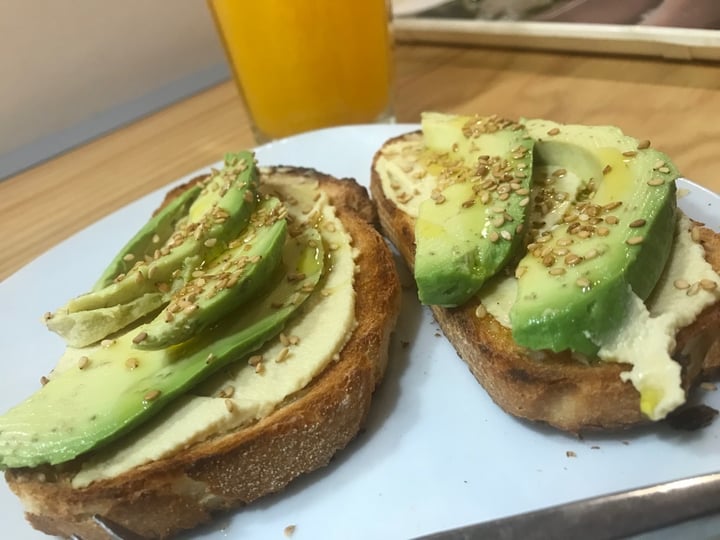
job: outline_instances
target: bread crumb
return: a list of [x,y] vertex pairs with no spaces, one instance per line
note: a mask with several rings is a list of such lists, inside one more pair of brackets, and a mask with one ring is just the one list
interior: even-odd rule
[[569,458],[573,458],[577,457],[577,454],[573,451],[568,451],[567,450],[566,455]]
[[292,536],[295,531],[296,527],[295,525],[289,525],[284,528],[284,534],[287,538],[288,537]]

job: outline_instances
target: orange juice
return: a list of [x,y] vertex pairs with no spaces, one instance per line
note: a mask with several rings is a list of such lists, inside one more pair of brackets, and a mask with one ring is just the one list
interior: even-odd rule
[[276,138],[325,126],[379,121],[391,113],[391,36],[389,26],[389,6],[385,0],[208,0],[235,77],[260,139]]

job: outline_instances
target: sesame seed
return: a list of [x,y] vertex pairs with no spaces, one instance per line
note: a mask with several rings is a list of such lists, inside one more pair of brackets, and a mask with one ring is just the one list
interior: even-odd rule
[[686,292],[687,296],[693,296],[697,294],[699,292],[700,288],[700,283],[694,283],[688,288]]
[[487,312],[487,310],[483,304],[478,304],[478,305],[475,310],[475,316],[478,318],[482,318],[486,316]]
[[676,279],[673,283],[673,284],[676,289],[682,290],[687,289],[690,285],[687,280],[683,279]]
[[255,366],[263,361],[263,356],[261,355],[252,355],[254,356],[250,356],[248,360],[248,364],[252,366]]
[[488,235],[488,239],[493,243],[497,242],[499,239],[499,234],[496,232],[498,231],[491,231]]
[[288,337],[283,333],[280,333],[279,338],[280,341],[283,346],[286,347],[290,344]]
[[512,240],[512,236],[510,232],[506,230],[502,230],[500,233],[500,236],[504,239],[508,241]]
[[622,205],[622,201],[613,201],[613,202],[606,204],[601,208],[605,211],[611,211],[617,208]]
[[283,350],[282,348],[276,357],[275,360],[276,363],[280,363],[284,362],[287,358],[289,354],[290,351],[288,347],[284,347]]
[[565,176],[567,173],[566,169],[562,168],[555,170],[552,174],[553,177],[559,178]]
[[702,279],[699,283],[700,287],[705,290],[710,291],[717,289],[718,285],[718,283],[712,280],[708,279]]
[[576,254],[570,253],[564,259],[565,264],[572,266],[578,264],[584,259]]
[[41,376],[40,380],[40,384],[43,386],[44,386],[49,383],[49,379],[45,376]]
[[158,234],[154,234],[152,238],[152,242],[156,244],[160,242],[160,238]]
[[607,175],[608,173],[612,171],[612,166],[608,164],[603,168],[602,173],[603,175]]
[[566,272],[565,268],[561,267],[556,267],[554,268],[553,268],[548,271],[550,275],[557,276],[565,274]]
[[255,373],[260,374],[264,373],[265,371],[265,367],[263,362],[260,362],[255,365]]
[[225,398],[229,398],[233,396],[235,391],[235,390],[234,386],[230,385],[229,385],[223,389],[219,392],[219,397]]
[[600,226],[596,228],[596,233],[600,236],[608,236],[610,231],[609,230],[607,227],[603,226]]
[[232,400],[230,399],[225,399],[224,402],[225,407],[228,412],[232,413],[234,410],[234,404]]
[[583,277],[576,279],[576,284],[582,288],[587,288],[590,286],[590,282],[587,278]]
[[87,356],[81,356],[78,361],[78,367],[80,370],[84,370],[89,364],[90,360]]
[[651,141],[646,139],[638,142],[637,148],[641,150],[649,148],[651,145]]
[[204,245],[209,248],[216,246],[217,240],[216,238],[208,238],[208,239],[204,241]]
[[643,226],[646,224],[646,220],[641,218],[635,220],[631,222],[628,226],[632,228],[638,228]]
[[637,152],[635,151],[624,151],[626,152],[622,152],[622,155],[626,157],[633,157],[637,155]]
[[129,253],[125,255],[124,254],[123,259],[125,261],[132,261],[135,259],[135,255],[131,253]]
[[661,178],[654,178],[648,181],[647,180],[647,184],[651,186],[659,186],[664,184],[664,180]]
[[147,402],[152,401],[156,399],[161,395],[161,391],[157,389],[154,389],[147,392],[142,400]]
[[662,160],[657,160],[653,165],[653,169],[658,169],[665,166],[665,162]]
[[105,339],[101,341],[101,346],[104,348],[108,348],[112,346],[115,342],[115,340],[111,339]]
[[132,370],[136,369],[139,365],[139,360],[136,358],[132,357],[127,359],[126,358],[125,365],[128,369]]
[[560,129],[556,127],[553,128],[547,131],[547,134],[551,136],[554,136],[559,134],[560,133]]
[[144,331],[143,331],[139,333],[133,338],[132,342],[136,344],[140,343],[145,340],[148,336],[148,334]]
[[627,239],[626,242],[629,245],[637,245],[641,244],[644,240],[644,236],[634,236]]
[[543,257],[542,262],[544,266],[548,267],[552,266],[555,262],[555,257],[551,256],[553,255],[548,254]]
[[614,225],[619,223],[619,218],[613,215],[612,215],[605,217],[605,222],[609,224]]
[[524,207],[528,205],[530,201],[529,197],[524,197],[526,198],[521,199],[519,203],[519,206]]
[[657,171],[665,174],[670,173],[670,169],[666,166],[663,166],[656,169],[659,170]]

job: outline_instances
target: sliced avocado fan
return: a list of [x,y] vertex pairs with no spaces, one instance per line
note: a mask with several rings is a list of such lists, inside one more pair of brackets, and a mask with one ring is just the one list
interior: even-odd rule
[[530,190],[533,141],[521,124],[496,117],[458,116],[424,112],[422,116],[423,139],[427,152],[424,158],[426,169],[437,177],[437,183],[429,199],[421,203],[415,227],[416,246],[414,272],[420,300],[424,304],[454,306],[464,303],[478,291],[486,281],[506,266],[522,247]]
[[[571,350],[591,356],[595,355],[603,343],[623,325],[634,294],[645,300],[656,285],[671,251],[675,226],[677,170],[666,155],[610,126],[561,125],[545,120],[529,120],[524,124],[535,141],[534,206],[547,210],[556,205],[560,210],[551,221],[532,230],[527,254],[518,264],[516,274],[518,283],[517,298],[510,312],[513,339],[519,344],[532,349]],[[559,188],[559,184],[572,185],[576,184],[573,189]]]
[[[257,203],[258,173],[253,154],[248,151],[225,155],[224,168],[214,172],[203,181],[198,193],[194,188],[145,225],[113,260],[91,292],[70,300],[67,304],[45,318],[47,327],[62,336],[71,347],[83,347],[104,339],[167,304],[172,291],[188,281],[192,272],[217,256],[246,226]],[[124,262],[133,262],[132,266],[124,272],[115,273],[122,270]]]
[[[135,332],[128,332],[104,343],[81,349],[69,347],[49,382],[26,400],[0,417],[0,468],[23,467],[63,463],[113,440],[150,418],[176,397],[228,363],[242,361],[282,330],[287,321],[302,305],[318,284],[324,269],[324,251],[320,234],[314,227],[307,227],[294,237],[283,237],[281,262],[275,272],[270,272],[253,301],[227,311],[225,316],[177,345],[154,350],[141,350],[135,347]],[[302,276],[302,280],[288,279],[287,275]],[[260,209],[267,208],[275,203],[262,203]],[[255,369],[247,363],[245,369]]]

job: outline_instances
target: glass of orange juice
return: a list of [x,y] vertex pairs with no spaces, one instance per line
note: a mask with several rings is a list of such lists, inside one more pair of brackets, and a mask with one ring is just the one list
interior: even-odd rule
[[256,139],[260,142],[318,128],[338,125],[392,121],[392,49],[391,18],[389,0],[207,0],[226,52],[235,79],[253,123]]

